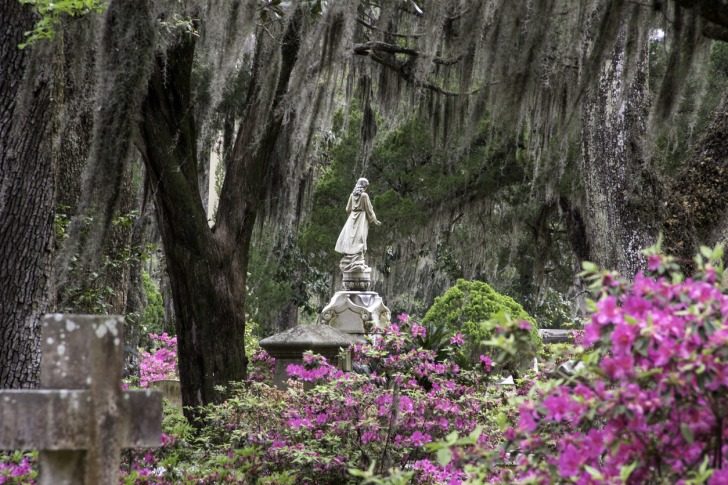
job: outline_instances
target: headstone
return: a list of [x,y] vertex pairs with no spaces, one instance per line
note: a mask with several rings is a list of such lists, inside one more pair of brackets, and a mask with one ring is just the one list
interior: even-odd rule
[[307,351],[312,351],[323,356],[333,365],[338,365],[345,370],[351,370],[345,368],[346,362],[346,356],[341,354],[341,350],[346,348],[355,343],[364,341],[362,337],[341,332],[330,326],[314,324],[315,325],[299,325],[288,330],[261,340],[258,344],[275,359],[275,364],[273,380],[274,385],[280,389],[285,389],[288,378],[286,368],[291,364],[303,364],[302,355]]
[[172,405],[181,411],[183,410],[181,391],[181,385],[179,379],[162,379],[164,380],[153,381],[148,385],[153,389],[160,391],[164,400],[165,398]]
[[571,330],[567,329],[539,329],[539,334],[541,337],[543,343],[573,343],[573,335]]
[[123,357],[123,317],[117,316],[52,314],[45,316],[42,325],[41,390],[0,390],[0,449],[39,449],[39,485],[84,485],[119,484],[120,448],[153,447],[161,445],[162,398],[159,392],[146,390],[122,391],[121,380]]

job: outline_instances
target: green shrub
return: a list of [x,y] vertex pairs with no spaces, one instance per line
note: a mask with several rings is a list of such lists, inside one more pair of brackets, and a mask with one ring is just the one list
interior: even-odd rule
[[145,333],[162,333],[164,330],[164,319],[165,311],[162,296],[155,283],[147,272],[142,269],[142,281],[143,287],[147,300],[147,305],[144,310],[144,318],[142,323],[142,327]]
[[[444,327],[450,335],[462,334],[467,342],[464,352],[471,364],[477,364],[480,354],[491,355],[492,351],[482,343],[495,337],[493,326],[482,324],[502,312],[507,314],[515,321],[523,320],[530,323],[529,339],[535,351],[541,347],[541,341],[536,324],[531,316],[513,299],[497,292],[486,282],[460,280],[442,296],[436,298],[434,303],[423,318],[423,325],[434,325]],[[515,368],[524,369],[532,366],[532,354],[516,354],[504,362],[504,367],[512,370]]]

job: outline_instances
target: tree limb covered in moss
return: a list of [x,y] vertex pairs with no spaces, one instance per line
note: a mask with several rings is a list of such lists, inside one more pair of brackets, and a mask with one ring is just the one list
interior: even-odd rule
[[[429,81],[417,81],[413,75],[411,67],[411,60],[416,57],[420,56],[419,51],[394,45],[376,41],[371,41],[361,44],[356,44],[353,50],[355,54],[369,57],[376,62],[397,72],[401,78],[411,84],[422,87],[436,93],[448,96],[468,96],[477,93],[482,88],[478,88],[467,92],[456,92],[447,90]],[[379,55],[379,52],[390,53],[400,53],[412,56],[403,62],[399,62],[392,58]],[[435,64],[446,65],[451,65],[457,63],[460,59],[452,59],[446,60],[435,57],[431,58]]]
[[412,49],[378,41],[369,41],[365,43],[355,44],[353,50],[356,55],[367,55],[373,51],[380,51],[390,53],[396,53],[414,56],[418,56],[420,55],[419,51]]
[[433,63],[440,65],[454,65],[462,59],[462,55],[450,59],[446,59],[436,56],[423,55],[420,51],[413,49],[399,46],[379,41],[368,41],[368,42],[356,44],[354,45],[353,52],[358,55],[368,55],[373,51],[378,51],[396,54],[404,54],[416,57],[421,57],[426,59],[430,59]]

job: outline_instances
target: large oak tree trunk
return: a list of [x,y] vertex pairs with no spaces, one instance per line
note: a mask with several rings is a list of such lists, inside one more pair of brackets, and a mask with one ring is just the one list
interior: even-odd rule
[[47,310],[51,297],[51,272],[54,223],[53,203],[55,192],[55,175],[53,155],[54,83],[52,45],[47,43],[22,50],[17,47],[24,39],[23,33],[33,28],[36,20],[30,5],[22,5],[15,0],[1,0],[0,5],[0,388],[17,388],[34,387],[38,384],[40,355],[40,318]]
[[63,37],[63,75],[64,95],[60,113],[62,122],[61,131],[63,135],[60,141],[58,157],[58,190],[56,203],[59,212],[69,216],[75,215],[81,198],[81,181],[84,168],[86,164],[91,146],[93,129],[93,117],[96,82],[96,44],[99,25],[97,16],[91,14],[64,21],[61,32],[57,33]]
[[[194,37],[181,38],[158,58],[142,111],[140,150],[150,176],[172,289],[178,340],[180,378],[184,406],[197,406],[220,400],[225,395],[216,388],[245,377],[247,360],[244,349],[246,279],[251,237],[265,189],[264,180],[273,162],[282,122],[275,109],[286,90],[298,47],[297,23],[293,21],[280,49],[284,52],[281,68],[275,79],[274,101],[268,105],[257,102],[254,94],[266,81],[266,51],[258,48],[245,114],[239,130],[221,196],[216,227],[210,230],[200,195],[196,155],[196,134],[190,99],[190,78],[195,46]],[[191,419],[195,411],[188,412]]]
[[624,275],[634,275],[642,265],[640,250],[652,243],[656,230],[658,218],[658,185],[645,159],[642,146],[645,135],[648,110],[647,93],[647,49],[637,54],[638,58],[630,66],[625,51],[625,31],[618,36],[613,52],[602,69],[597,88],[584,100],[581,172],[585,194],[585,206],[584,219],[590,259],[601,267],[617,269]]

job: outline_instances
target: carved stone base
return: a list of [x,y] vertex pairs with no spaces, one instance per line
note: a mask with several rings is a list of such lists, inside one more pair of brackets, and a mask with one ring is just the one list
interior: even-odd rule
[[343,286],[346,291],[366,292],[371,287],[371,268],[367,268],[360,271],[353,271],[343,272]]
[[329,325],[343,332],[351,334],[363,334],[368,333],[375,326],[381,325],[391,320],[391,312],[383,303],[382,299],[376,292],[364,291],[340,291],[335,293],[330,302],[323,310],[320,317],[320,323]]
[[341,271],[345,274],[351,272],[359,273],[358,272],[370,271],[370,267],[366,265],[363,252],[353,254],[348,254],[344,255],[340,262],[339,266]]

